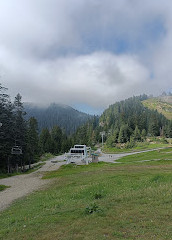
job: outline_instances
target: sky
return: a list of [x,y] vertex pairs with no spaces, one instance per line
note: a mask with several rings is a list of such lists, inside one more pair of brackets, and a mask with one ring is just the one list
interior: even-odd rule
[[46,104],[53,102],[61,103],[76,107],[77,109],[92,113],[98,113],[117,101],[125,99],[134,95],[148,94],[158,95],[167,90],[172,88],[172,1],[166,0],[78,0],[0,0],[0,81],[8,90],[9,95],[13,98],[19,92],[22,96],[22,101]]

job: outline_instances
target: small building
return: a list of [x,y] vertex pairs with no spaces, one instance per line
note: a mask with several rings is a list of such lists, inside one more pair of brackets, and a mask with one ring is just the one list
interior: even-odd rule
[[95,153],[93,154],[92,155],[92,162],[94,163],[98,163],[99,161],[98,157],[99,155]]

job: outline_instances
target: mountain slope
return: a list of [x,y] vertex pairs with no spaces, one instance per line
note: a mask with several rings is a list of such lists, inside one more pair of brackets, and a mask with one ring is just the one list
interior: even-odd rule
[[160,97],[148,99],[143,101],[144,106],[150,109],[157,110],[158,112],[163,114],[167,119],[172,120],[172,96],[162,96],[164,97]]
[[50,129],[55,125],[57,125],[63,129],[68,135],[74,133],[78,127],[85,123],[88,119],[92,118],[92,116],[78,111],[69,106],[65,105],[57,104],[53,103],[51,104],[47,107],[40,107],[30,103],[26,103],[25,102],[24,107],[27,114],[26,117],[28,120],[31,116],[36,118],[38,122],[39,130],[46,127]]
[[148,136],[150,137],[164,135],[162,136],[172,137],[171,124],[163,115],[152,109],[149,109],[142,104],[142,100],[143,101],[147,99],[147,95],[142,95],[137,97],[133,97],[116,103],[109,106],[103,113],[100,117],[98,121],[90,122],[86,124],[77,130],[76,135],[76,139],[87,145],[94,145],[95,142],[100,142],[102,132],[104,135],[104,141],[108,142],[109,146],[114,146],[119,143],[131,143],[130,146],[135,141],[140,141],[144,139]]

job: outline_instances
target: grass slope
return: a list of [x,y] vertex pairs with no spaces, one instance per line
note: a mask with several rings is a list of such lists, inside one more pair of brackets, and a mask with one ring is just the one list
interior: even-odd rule
[[152,150],[160,148],[165,148],[170,146],[170,144],[157,143],[153,143],[151,144],[147,142],[141,142],[136,144],[138,145],[132,148],[123,148],[109,147],[106,145],[104,145],[103,149],[102,147],[102,151],[105,153],[113,153],[111,154],[120,153],[124,153],[137,152],[147,150]]
[[170,96],[167,98],[154,98],[145,100],[142,102],[146,108],[153,109],[158,111],[158,112],[163,114],[167,119],[172,120],[172,97]]
[[[44,178],[53,178],[53,182],[51,186],[45,190],[39,191],[18,201],[5,211],[0,213],[0,239],[23,239],[27,240],[38,239],[78,240],[129,239],[131,240],[136,239],[144,240],[151,239],[171,239],[172,227],[172,160],[172,148],[168,149],[140,154],[127,157],[120,160],[122,164],[109,164],[105,163],[91,164],[84,166],[66,165],[61,167],[58,171],[47,173]],[[140,162],[138,161],[146,159],[153,160],[149,162]],[[157,158],[162,159],[159,161],[152,161]],[[92,214],[87,214],[93,212]]]

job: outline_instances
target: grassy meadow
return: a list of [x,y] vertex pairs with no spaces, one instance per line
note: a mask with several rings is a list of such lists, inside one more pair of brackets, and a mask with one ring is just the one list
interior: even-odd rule
[[172,148],[133,155],[121,159],[115,164],[101,162],[97,164],[89,164],[88,166],[64,165],[57,171],[45,173],[44,179],[52,179],[52,183],[45,189],[37,191],[32,194],[17,201],[7,209],[0,213],[0,239],[6,240],[10,239],[43,240],[55,239],[60,240],[77,240],[130,239],[130,240],[137,239],[143,240],[154,239],[158,240],[165,239],[172,239]]
[[172,98],[170,95],[169,98],[170,102],[164,102],[162,99],[158,98],[153,98],[145,100],[142,102],[144,105],[146,107],[150,109],[157,110],[158,112],[163,114],[167,119],[172,120],[172,104],[170,99],[172,99]]
[[166,139],[151,138],[150,136],[150,142],[145,141],[143,142],[136,142],[134,147],[130,148],[125,147],[125,144],[124,146],[114,147],[109,147],[105,144],[103,147],[102,151],[105,153],[126,153],[133,152],[156,149],[161,148],[165,148],[171,146],[172,142],[171,143],[171,139],[168,139],[168,141],[164,140]]

